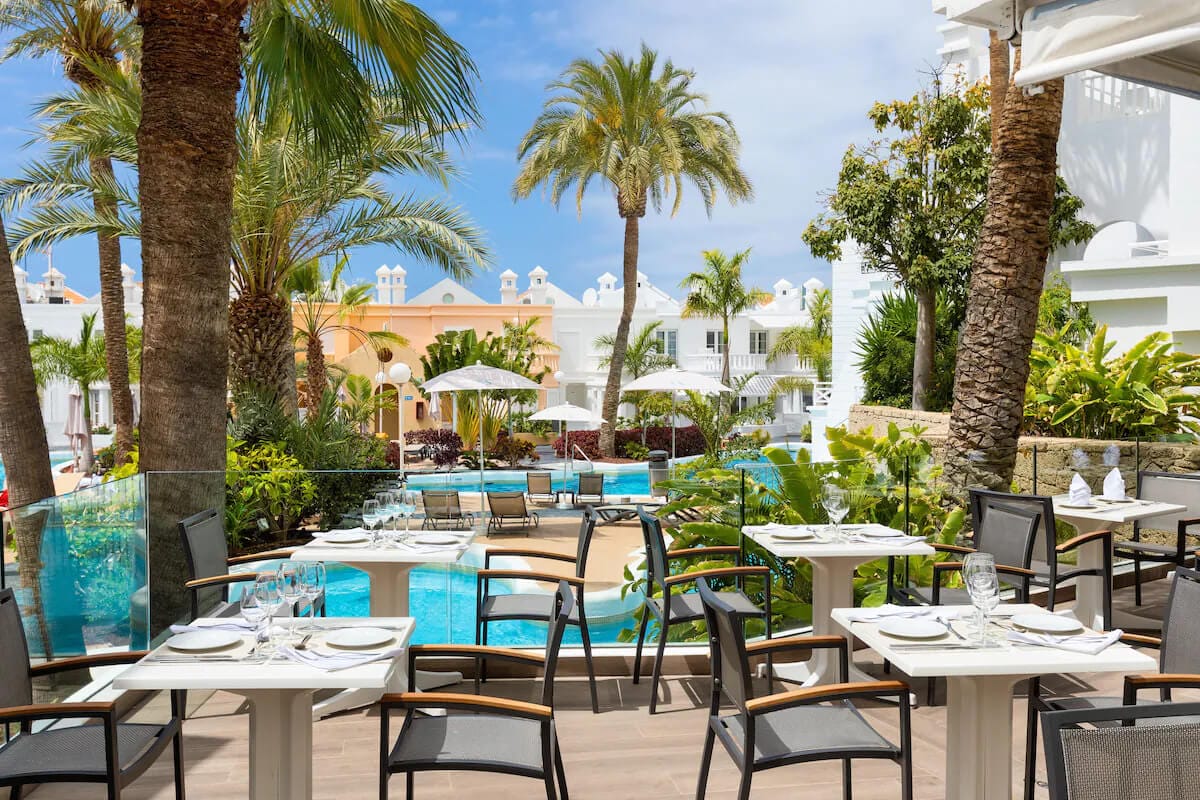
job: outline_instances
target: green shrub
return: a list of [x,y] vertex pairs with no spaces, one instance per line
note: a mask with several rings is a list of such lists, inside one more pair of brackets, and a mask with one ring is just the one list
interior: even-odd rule
[[502,434],[498,438],[493,450],[489,455],[503,462],[513,468],[520,466],[524,461],[535,461],[539,460],[534,443],[524,440],[518,439]]
[[644,461],[649,458],[650,448],[638,441],[629,441],[624,444],[623,451],[625,457],[635,460]]
[[[864,323],[857,345],[858,365],[862,371],[864,383],[863,402],[909,408],[912,398],[912,377],[917,321],[917,304],[915,295],[906,292],[886,295]],[[931,387],[926,397],[926,409],[933,411],[947,410],[951,405],[956,357],[957,331],[946,303],[939,297],[936,325],[934,364]]]
[[227,495],[232,494],[237,502],[243,504],[254,519],[267,519],[272,532],[283,533],[290,529],[302,516],[317,495],[317,488],[298,460],[284,452],[279,445],[264,442],[240,454],[235,447],[227,452]]

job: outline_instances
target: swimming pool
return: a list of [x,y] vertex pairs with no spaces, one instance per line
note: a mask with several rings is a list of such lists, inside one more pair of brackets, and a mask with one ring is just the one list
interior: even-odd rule
[[[51,466],[54,467],[71,461],[73,457],[69,451],[51,451],[50,456]],[[4,466],[2,461],[0,461],[0,487],[5,487],[6,474]]]

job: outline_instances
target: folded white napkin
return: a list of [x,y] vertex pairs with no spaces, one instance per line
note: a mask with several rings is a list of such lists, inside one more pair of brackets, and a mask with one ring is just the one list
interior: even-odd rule
[[350,533],[357,534],[370,535],[370,532],[360,526],[346,529],[335,529],[327,531],[318,531],[313,533],[314,539],[322,539],[332,535]]
[[240,618],[230,618],[217,622],[201,624],[170,625],[171,633],[179,633],[203,631],[225,631],[239,633],[249,633],[255,630],[255,626]]
[[753,533],[771,533],[805,531],[809,529],[809,526],[801,524],[793,525],[789,525],[772,522],[759,525],[752,525],[744,526],[745,531]]
[[1119,469],[1114,467],[1106,476],[1103,483],[1103,498],[1110,500],[1122,500],[1126,499],[1126,489],[1125,482],[1121,474]]
[[926,538],[919,536],[911,536],[903,535],[884,537],[870,537],[859,535],[850,535],[847,540],[854,543],[871,544],[905,545],[920,542],[924,542]]
[[1090,503],[1092,495],[1090,488],[1085,480],[1076,472],[1072,479],[1068,492],[1068,500],[1071,504],[1078,505],[1085,505]]
[[903,606],[892,604],[886,604],[878,607],[854,609],[846,614],[848,619],[853,622],[875,622],[890,618],[956,618],[961,614],[961,609],[949,609],[942,607],[925,607]]
[[292,661],[327,671],[336,671],[355,667],[374,662],[393,659],[404,653],[404,647],[395,647],[382,651],[370,651],[362,652],[325,650],[312,648],[304,650],[297,650],[288,644],[277,649],[279,654]]
[[1105,633],[1088,633],[1066,636],[1058,636],[1049,634],[1020,631],[1010,631],[1007,635],[1008,640],[1013,642],[1043,646],[1090,655],[1096,655],[1119,640],[1123,632],[1119,629]]

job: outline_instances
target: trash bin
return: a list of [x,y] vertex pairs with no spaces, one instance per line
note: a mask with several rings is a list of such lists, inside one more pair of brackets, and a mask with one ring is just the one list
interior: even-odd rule
[[667,489],[657,487],[658,482],[669,479],[669,464],[667,450],[653,450],[649,452],[648,461],[651,497],[668,497]]

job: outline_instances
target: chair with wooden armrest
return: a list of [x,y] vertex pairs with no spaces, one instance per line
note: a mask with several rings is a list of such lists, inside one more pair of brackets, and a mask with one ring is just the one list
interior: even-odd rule
[[[530,592],[492,593],[492,581],[525,580],[557,584],[564,577],[547,572],[492,568],[492,559],[500,557],[515,557],[562,562],[573,565],[574,577],[565,579],[575,590],[575,603],[567,624],[579,627],[589,679],[592,707],[595,714],[599,711],[591,642],[585,608],[584,581],[588,554],[597,519],[594,509],[588,507],[583,511],[575,555],[531,549],[489,548],[484,555],[484,567],[477,574],[476,644],[488,645],[488,628],[490,623],[507,620],[550,622],[554,615],[549,595]],[[486,681],[486,661],[477,669],[477,674]]]
[[[653,665],[649,713],[655,713],[667,638],[670,626],[701,621],[704,617],[703,603],[696,592],[675,591],[676,587],[693,589],[701,577],[718,578],[737,587],[730,599],[744,614],[765,619],[766,637],[770,638],[771,600],[769,567],[761,566],[748,567],[741,564],[741,549],[736,546],[714,546],[667,551],[660,520],[643,509],[639,511],[646,553],[646,567],[643,587],[644,599],[639,626],[632,680],[636,685],[640,680],[643,647],[651,616],[657,621],[658,633],[657,650]],[[697,559],[731,559],[734,566],[673,574],[670,568],[674,562]],[[764,607],[757,606],[743,590],[746,576],[764,580]]]
[[[221,617],[236,616],[240,610],[238,604],[229,601],[229,587],[235,584],[255,581],[257,572],[230,573],[229,567],[275,559],[288,558],[294,550],[286,548],[233,557],[229,557],[222,512],[218,509],[211,508],[179,521],[179,528],[190,579],[183,584],[190,594],[192,619],[205,615]],[[313,602],[314,610],[325,616],[325,599],[323,591]],[[211,606],[203,602],[206,597],[216,603]]]
[[[389,778],[396,773],[405,773],[408,800],[414,797],[414,774],[434,770],[466,770],[517,775],[542,780],[548,800],[569,797],[555,725],[554,710],[554,678],[563,632],[568,624],[574,602],[573,591],[564,580],[547,604],[551,617],[545,654],[476,645],[418,645],[409,648],[409,692],[385,695],[381,700],[380,799],[387,800]],[[540,703],[454,693],[416,693],[416,660],[427,657],[498,660],[544,667]],[[399,709],[407,712],[394,745],[390,733],[391,715]],[[446,710],[446,716],[426,716],[415,712],[433,708]]]
[[[114,702],[33,703],[33,679],[63,671],[107,665],[135,663],[147,654],[143,651],[124,651],[67,658],[30,666],[27,642],[15,596],[11,588],[0,590],[0,689],[0,728],[17,725],[20,731],[0,745],[0,787],[10,787],[10,798],[20,800],[24,787],[49,783],[105,783],[109,800],[116,800],[124,789],[151,766],[169,744],[174,744],[174,777],[176,800],[185,798],[181,735],[182,701],[178,693],[172,693],[172,712],[170,720],[164,724],[120,722]],[[91,720],[96,723],[59,727],[53,724],[34,730],[34,723],[59,720]]]
[[[743,632],[746,615],[729,600],[731,594],[713,591],[706,579],[698,582],[710,641],[713,684],[696,797],[703,800],[715,742],[718,738],[740,771],[739,800],[748,800],[754,772],[810,761],[839,760],[843,763],[843,795],[851,798],[852,759],[887,759],[899,764],[901,772],[900,796],[906,800],[912,799],[912,771],[909,687],[900,681],[848,683],[849,656],[847,640],[840,636],[790,637],[747,646]],[[759,696],[754,694],[751,656],[769,650],[830,648],[838,651],[840,683]],[[899,706],[900,745],[894,744],[878,733],[854,706],[853,700],[891,700]],[[722,697],[733,705],[733,713],[721,714]]]
[[[1177,566],[1165,612],[1162,638],[1124,633],[1120,639],[1129,645],[1159,649],[1159,674],[1126,676],[1122,696],[1079,696],[1045,697],[1040,694],[1040,679],[1031,679],[1029,687],[1029,714],[1027,722],[1026,787],[1025,798],[1032,798],[1036,767],[1036,737],[1039,711],[1079,710],[1166,702],[1171,699],[1171,690],[1177,688],[1200,688],[1200,571]],[[1157,688],[1160,694],[1158,701],[1138,696],[1140,692]]]
[[[1184,511],[1134,521],[1131,539],[1115,542],[1113,549],[1114,557],[1133,560],[1134,568],[1135,605],[1142,605],[1142,580],[1141,565],[1143,561],[1197,566],[1196,554],[1189,547],[1189,538],[1200,538],[1200,474],[1186,474],[1139,470],[1137,478],[1137,496],[1139,500],[1185,505]],[[1166,530],[1175,532],[1175,541],[1169,545],[1143,541],[1142,534],[1145,529]]]
[[1053,711],[1042,714],[1050,800],[1068,800],[1087,797],[1091,800],[1188,800],[1200,797],[1192,765],[1200,761],[1200,702],[1128,706],[1115,706]]

